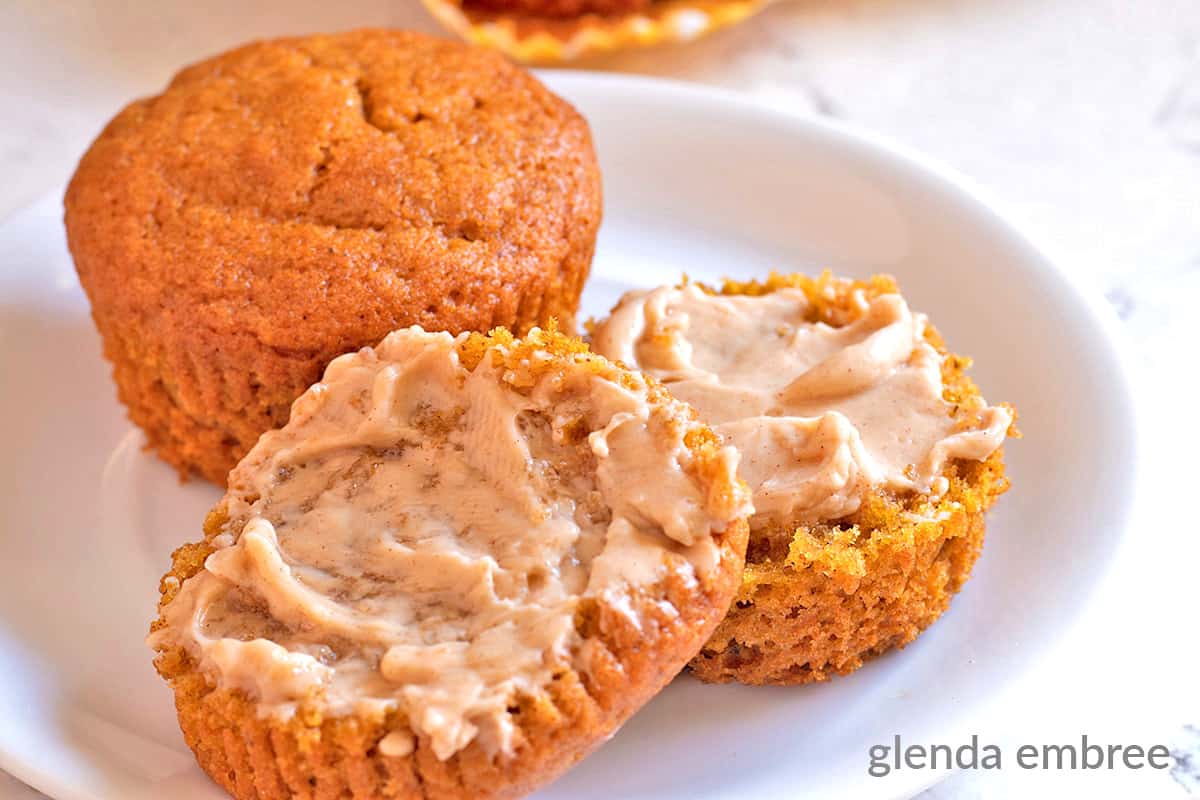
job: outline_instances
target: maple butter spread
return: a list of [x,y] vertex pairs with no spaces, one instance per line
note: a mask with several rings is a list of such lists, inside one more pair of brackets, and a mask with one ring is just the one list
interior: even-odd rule
[[949,459],[985,459],[1000,446],[1013,419],[1008,408],[957,409],[942,398],[941,354],[925,339],[926,317],[912,312],[900,294],[886,293],[868,299],[861,290],[854,294],[856,318],[840,327],[809,319],[810,300],[801,288],[783,287],[761,294],[715,294],[695,284],[627,293],[608,318],[593,331],[593,347],[598,353],[659,378],[674,396],[692,405],[704,420],[741,452],[741,476],[754,492],[753,530],[772,524],[808,524],[840,518],[857,511],[865,493],[872,489],[940,494],[947,489],[942,467]]
[[490,754],[511,754],[521,735],[507,711],[519,696],[535,696],[564,668],[586,669],[574,612],[587,597],[636,618],[634,596],[669,576],[695,583],[720,565],[715,535],[749,512],[749,499],[736,481],[737,455],[730,447],[717,451],[724,491],[696,476],[680,404],[649,401],[645,380],[629,372],[623,381],[560,357],[547,369],[537,369],[544,352],[531,348],[515,367],[499,343],[468,367],[463,356],[467,338],[410,329],[393,332],[379,346],[333,360],[322,379],[296,401],[288,425],[266,434],[230,476],[219,533],[210,533],[204,566],[168,600],[149,643],[157,650],[181,647],[218,688],[240,690],[256,702],[260,713],[288,717],[316,702],[324,715],[401,715],[408,722],[380,742],[383,755],[406,755],[420,735],[443,760],[476,741]]

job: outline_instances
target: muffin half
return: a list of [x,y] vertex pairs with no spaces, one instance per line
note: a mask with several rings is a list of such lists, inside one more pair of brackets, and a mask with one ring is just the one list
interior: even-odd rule
[[536,329],[529,337],[429,334],[414,328],[392,333],[379,346],[335,359],[320,382],[298,399],[286,427],[266,434],[231,474],[228,493],[207,518],[204,540],[180,548],[161,586],[160,614],[150,634],[158,671],[174,688],[180,726],[199,763],[215,781],[241,800],[293,797],[481,798],[517,796],[550,780],[604,740],[688,662],[724,615],[741,577],[750,495],[736,477],[736,454],[655,383],[590,354],[579,341]]
[[504,326],[519,332],[554,318],[570,326],[590,264],[601,213],[600,178],[586,120],[529,74],[492,52],[406,32],[370,30],[254,43],[183,69],[162,94],[133,103],[112,120],[82,159],[65,197],[68,241],[124,405],[158,454],[184,473],[195,472],[219,484],[263,432],[286,422],[290,404],[336,355],[378,342],[389,331],[414,324],[455,333]]
[[718,292],[696,284],[629,293],[592,333],[597,352],[656,377],[742,453],[740,473],[753,490],[755,506],[745,576],[732,610],[690,667],[702,680],[802,684],[857,669],[867,657],[910,642],[945,611],[979,555],[984,533],[984,513],[1007,487],[1000,445],[1012,431],[1013,413],[1007,406],[989,407],[964,372],[969,361],[949,354],[924,316],[911,311],[890,278],[877,277],[867,282],[836,279],[826,274],[815,280],[802,275],[773,276],[766,283],[728,283]]

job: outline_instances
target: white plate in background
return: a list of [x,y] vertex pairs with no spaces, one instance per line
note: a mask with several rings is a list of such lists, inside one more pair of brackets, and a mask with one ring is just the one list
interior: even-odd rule
[[[1108,567],[1124,534],[1137,475],[1134,413],[1128,384],[1105,314],[969,190],[916,159],[844,128],[748,105],[722,93],[656,82],[572,72],[544,76],[590,119],[604,172],[606,215],[583,313],[600,316],[626,288],[676,281],[683,271],[700,280],[826,268],[859,277],[882,270],[896,275],[914,308],[929,313],[954,350],[977,359],[972,373],[990,400],[1015,403],[1025,438],[1006,448],[1014,487],[992,514],[985,550],[972,579],[946,616],[907,649],[877,659],[851,676],[804,688],[709,687],[682,677],[633,718],[613,740],[538,797],[607,800],[614,798],[891,797],[912,794],[937,777],[926,771],[899,771],[885,779],[867,777],[868,748],[900,734],[909,742],[961,742],[987,706],[1039,661],[1079,616]],[[171,694],[154,673],[143,639],[157,599],[157,582],[175,545],[195,538],[218,490],[198,482],[180,486],[172,470],[140,450],[140,438],[123,418],[64,243],[57,195],[0,225],[0,718],[0,766],[54,797],[111,800],[224,798],[194,764],[175,725]]]

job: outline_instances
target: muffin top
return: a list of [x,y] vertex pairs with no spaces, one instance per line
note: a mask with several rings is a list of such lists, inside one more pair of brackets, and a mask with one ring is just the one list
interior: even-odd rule
[[593,334],[594,348],[605,356],[643,370],[662,381],[674,396],[688,403],[742,453],[741,473],[754,492],[753,528],[813,523],[845,517],[858,509],[866,492],[873,490],[941,495],[948,486],[942,468],[952,459],[984,460],[1002,444],[1013,418],[1008,408],[950,403],[944,396],[941,354],[927,338],[927,317],[911,311],[900,293],[851,290],[845,319],[821,319],[820,306],[811,299],[812,284],[778,282],[765,286],[729,286],[719,294],[696,284],[627,293]]
[[[384,756],[406,756],[420,736],[442,760],[475,742],[491,757],[513,755],[523,736],[511,711],[522,697],[536,697],[562,671],[593,672],[579,617],[588,603],[600,603],[648,633],[640,608],[651,601],[655,615],[662,613],[661,587],[670,581],[706,593],[741,555],[724,533],[749,511],[748,495],[735,476],[737,455],[693,419],[690,410],[635,374],[618,369],[561,336],[536,331],[524,342],[470,335],[429,334],[415,328],[392,333],[380,345],[335,359],[322,380],[297,400],[287,426],[266,434],[230,476],[230,489],[208,530],[203,567],[190,576],[173,575],[151,643],[159,651],[183,648],[217,687],[241,691],[258,702],[260,711],[285,717],[314,704],[326,715],[377,718],[396,711],[403,720],[379,745]],[[677,670],[690,654],[661,651]]]
[[457,331],[538,318],[531,305],[550,295],[562,261],[582,254],[586,265],[600,215],[599,179],[586,122],[527,72],[491,52],[403,31],[367,30],[336,35],[283,39],[250,44],[182,70],[161,95],[128,105],[105,129],[80,163],[66,198],[68,235],[83,284],[102,313],[148,317],[152,331],[192,327],[198,336],[235,334],[285,354],[340,353],[331,343],[374,341],[401,323]]

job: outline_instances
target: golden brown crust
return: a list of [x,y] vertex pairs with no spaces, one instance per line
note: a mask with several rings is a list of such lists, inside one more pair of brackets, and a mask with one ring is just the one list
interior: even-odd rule
[[[382,756],[377,744],[390,730],[409,730],[405,720],[393,714],[384,719],[323,716],[319,708],[305,706],[287,723],[258,715],[255,704],[241,692],[214,688],[182,648],[160,651],[154,665],[174,689],[179,723],[202,769],[238,800],[277,800],[291,796],[303,798],[499,798],[520,796],[555,778],[600,744],[629,716],[671,680],[700,647],[723,616],[741,578],[748,528],[743,518],[716,537],[722,559],[712,574],[693,583],[673,574],[633,600],[642,622],[638,629],[625,614],[600,601],[587,602],[575,616],[584,647],[593,649],[592,667],[586,674],[566,668],[556,676],[545,697],[523,697],[511,712],[524,738],[512,759],[492,761],[476,741],[444,762],[435,758],[426,739],[417,736],[414,753],[401,757]],[[719,492],[739,491],[733,484],[719,483],[718,440],[692,413],[651,381],[651,404],[669,404],[689,431],[686,441],[694,456],[695,473],[704,484]],[[621,382],[635,380],[630,373],[590,353],[578,340],[543,331],[535,343],[518,344],[505,358],[514,368],[531,369],[526,348],[532,346]],[[183,581],[197,573],[212,550],[210,540],[224,530],[226,515],[220,504],[205,521],[205,540],[177,549],[171,570],[161,581],[160,616],[151,629],[163,626],[162,609],[173,599]],[[468,367],[487,357],[504,358],[493,345],[513,343],[512,337],[502,329],[492,336],[472,335],[460,348],[463,363]],[[533,369],[551,369],[554,362],[535,362]],[[663,599],[679,613],[663,608]]]
[[252,43],[179,72],[162,95],[133,103],[113,119],[82,159],[65,198],[68,242],[114,371],[120,397],[163,459],[219,483],[262,432],[286,420],[290,404],[336,355],[374,343],[391,330],[417,323],[431,330],[487,330],[500,324],[522,331],[556,317],[569,326],[588,272],[601,215],[600,177],[584,118],[528,74],[492,53],[402,31],[369,31]]
[[[953,460],[944,471],[951,484],[944,497],[874,495],[850,518],[816,526],[783,525],[755,532],[748,547],[746,572],[730,612],[689,667],[696,676],[711,683],[736,681],[749,684],[801,684],[855,671],[867,658],[907,644],[941,615],[968,577],[982,547],[986,511],[1008,487],[1001,449],[983,462]],[[852,299],[856,291],[867,298],[899,291],[890,276],[876,276],[867,281],[847,281],[825,273],[816,279],[801,275],[772,275],[766,282],[728,282],[717,291],[726,294],[763,294],[785,286],[803,289],[810,300],[811,320],[838,326],[851,322],[859,313]],[[970,361],[948,354],[943,361],[944,398],[972,410],[983,404],[979,391],[965,373]],[[947,354],[939,334],[930,326],[925,337],[940,353]]]

